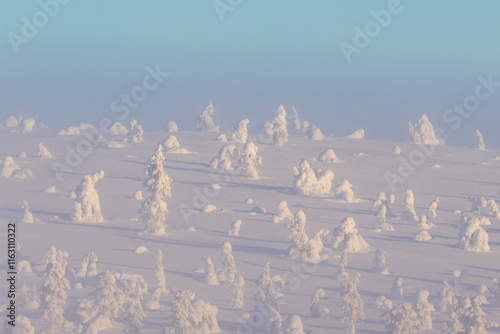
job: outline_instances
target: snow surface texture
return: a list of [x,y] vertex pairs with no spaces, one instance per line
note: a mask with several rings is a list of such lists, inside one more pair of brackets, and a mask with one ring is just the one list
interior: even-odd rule
[[[262,159],[256,181],[242,174],[238,160],[245,144],[237,144],[229,170],[210,168],[207,164],[225,144],[215,140],[220,133],[206,132],[144,132],[145,142],[111,150],[97,145],[90,154],[64,172],[60,181],[52,167],[55,162],[65,164],[66,146],[75,147],[85,136],[56,136],[54,130],[34,127],[31,132],[23,132],[19,124],[13,127],[0,126],[1,167],[15,165],[9,177],[0,177],[0,219],[5,224],[15,220],[18,225],[18,329],[28,333],[53,328],[55,333],[83,332],[98,328],[104,333],[134,332],[138,327],[145,334],[155,334],[184,325],[200,333],[223,331],[231,334],[262,331],[258,324],[274,333],[343,333],[351,322],[359,333],[396,333],[405,326],[413,331],[440,332],[443,325],[472,332],[475,325],[481,325],[484,333],[500,333],[491,322],[500,320],[500,287],[498,283],[498,253],[500,249],[498,180],[500,176],[500,152],[491,148],[478,152],[477,137],[473,136],[469,148],[442,147],[391,193],[383,176],[386,171],[397,172],[400,157],[391,153],[394,146],[399,146],[404,155],[416,149],[414,144],[328,137],[319,142],[309,140],[301,125],[295,133],[294,118],[288,120],[288,143],[283,146],[254,142]],[[162,153],[165,157],[162,168],[171,180],[171,197],[163,197],[169,212],[164,216],[165,234],[146,233],[138,210],[142,203],[131,198],[135,191],[141,191],[146,199],[151,196],[148,185],[142,188],[144,165],[167,135],[175,135],[181,145],[199,153],[186,155]],[[102,168],[106,175],[92,186],[97,193],[103,221],[97,224],[71,222],[71,209],[82,177]],[[313,188],[319,186],[320,170],[331,169],[337,178],[328,191],[320,195],[306,195],[296,187],[292,170],[306,157],[310,164],[305,173],[314,174]],[[347,285],[351,292],[342,296],[344,279],[354,279],[358,271],[361,275],[356,289],[363,303],[364,322],[354,321],[353,312],[342,313],[342,306],[351,311],[361,310],[352,282]],[[335,198],[334,187],[344,180],[352,182],[358,203],[349,203]],[[312,160],[330,147],[345,161],[341,165]],[[320,230],[331,231],[322,241],[322,252],[306,253]],[[39,141],[51,151],[53,159],[37,159]],[[300,209],[308,219],[302,224],[285,227]],[[17,178],[13,174],[28,167],[35,173],[29,178]],[[104,139],[120,142],[127,135],[106,133]],[[376,231],[384,218],[395,229]],[[0,299],[2,314],[5,320],[7,299],[4,294]],[[415,236],[423,232],[432,236],[428,241],[416,241]],[[34,223],[22,223],[26,211],[31,213]],[[299,256],[291,257],[289,251],[292,246],[297,246]],[[207,213],[202,211],[208,204],[220,209]],[[407,188],[412,190],[413,201],[405,197]],[[411,220],[402,219],[408,205]],[[6,291],[7,281],[1,280],[0,291]],[[224,251],[225,242],[231,243],[231,252]],[[6,258],[0,258],[0,266],[6,268]],[[211,265],[201,260],[204,256],[211,258]],[[218,285],[206,284],[216,277]],[[26,152],[28,157],[18,158],[20,152]],[[163,256],[159,262],[158,248]],[[74,198],[67,196],[75,190]]]

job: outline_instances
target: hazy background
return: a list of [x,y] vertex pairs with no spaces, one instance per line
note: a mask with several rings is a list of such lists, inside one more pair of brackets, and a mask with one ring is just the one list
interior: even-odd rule
[[358,128],[365,128],[368,139],[408,140],[408,121],[416,122],[422,113],[427,113],[432,122],[446,130],[449,145],[477,146],[476,128],[483,132],[487,146],[500,148],[500,87],[456,132],[443,122],[444,111],[473,93],[480,75],[500,80],[500,1],[488,1],[401,1],[402,11],[348,64],[339,47],[340,42],[353,43],[355,26],[362,28],[372,19],[370,11],[386,9],[388,1],[276,0],[244,0],[220,20],[211,0],[160,1],[95,0],[82,2],[73,1],[60,6],[59,13],[15,54],[7,36],[9,32],[21,34],[23,16],[30,20],[41,8],[37,1],[4,1],[0,6],[0,119],[21,112],[55,129],[82,122],[97,124],[104,117],[114,117],[110,107],[112,101],[142,82],[147,66],[160,65],[161,69],[170,73],[169,77],[135,109],[128,120],[135,118],[148,130],[158,130],[166,121],[175,120],[182,130],[195,130],[197,116],[212,98],[216,112],[214,120],[223,129],[245,117],[250,119],[250,128],[256,130],[271,116],[280,103],[290,112],[294,105],[301,118],[319,126],[325,135],[345,136]]

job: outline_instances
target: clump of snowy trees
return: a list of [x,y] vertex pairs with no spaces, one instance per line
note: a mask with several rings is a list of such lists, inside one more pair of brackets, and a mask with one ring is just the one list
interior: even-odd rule
[[104,177],[104,172],[101,170],[84,176],[75,191],[76,198],[74,198],[73,207],[71,214],[71,218],[73,222],[103,222],[104,220],[100,210],[100,205],[98,193],[94,186],[96,182]]
[[130,128],[128,132],[128,135],[124,140],[125,143],[140,143],[144,142],[143,136],[144,132],[142,126],[137,123],[137,120],[132,120],[130,123]]
[[213,121],[212,117],[214,114],[214,107],[211,99],[205,109],[198,117],[199,122],[198,123],[198,130],[200,131],[213,132],[219,132],[219,126],[216,126]]
[[307,196],[316,196],[328,194],[330,193],[334,176],[333,172],[329,170],[324,171],[320,169],[313,170],[305,159],[304,160],[300,163],[299,168],[293,166],[294,185],[295,189],[300,193]]
[[31,177],[33,174],[31,170],[27,168],[22,169],[15,163],[13,158],[11,156],[7,156],[3,159],[2,164],[2,166],[0,170],[0,175],[6,178],[12,177],[19,178],[24,178]]
[[460,248],[469,251],[482,252],[486,252],[490,251],[489,242],[489,238],[488,234],[481,226],[481,220],[474,218],[465,218],[465,223],[461,226],[458,238],[459,239],[458,246]]
[[340,160],[332,149],[328,149],[320,153],[318,157],[318,161],[322,161],[323,162],[339,164],[343,162]]
[[212,168],[227,170],[231,170],[236,167],[232,164],[237,162],[237,167],[242,174],[252,179],[259,179],[259,175],[258,166],[262,165],[262,158],[258,154],[258,146],[251,142],[247,142],[240,148],[239,148],[232,144],[225,145],[219,150],[219,154],[210,161],[209,166]]
[[273,138],[273,144],[280,146],[284,146],[288,141],[288,135],[286,117],[286,111],[281,104],[278,108],[276,117],[274,119],[271,123],[272,124]]
[[356,227],[356,223],[352,217],[347,217],[333,230],[332,234],[333,240],[332,247],[339,250],[353,253],[362,252],[369,249],[369,245],[362,236],[358,235],[358,231]]
[[138,210],[142,217],[142,221],[146,232],[159,235],[165,234],[166,225],[165,221],[166,215],[168,212],[167,207],[166,198],[171,197],[171,184],[172,180],[164,170],[163,163],[164,158],[162,152],[162,147],[160,144],[146,165],[143,186],[146,187],[149,194],[148,198],[142,202],[141,208]]
[[440,141],[436,137],[433,126],[427,116],[424,114],[419,120],[416,124],[409,123],[409,130],[411,138],[411,143],[417,144],[432,145],[440,145]]
[[291,245],[288,252],[291,258],[301,258],[311,263],[318,263],[322,261],[321,253],[324,247],[323,240],[331,231],[324,229],[320,230],[311,240],[307,235],[305,229],[306,218],[305,214],[302,210],[298,210],[294,218],[285,223],[285,227],[288,232],[287,240],[291,241]]
[[343,200],[348,203],[355,203],[359,202],[359,200],[355,198],[354,193],[352,189],[353,185],[346,179],[347,180],[343,180],[341,184],[336,186],[334,189],[334,191],[336,198]]

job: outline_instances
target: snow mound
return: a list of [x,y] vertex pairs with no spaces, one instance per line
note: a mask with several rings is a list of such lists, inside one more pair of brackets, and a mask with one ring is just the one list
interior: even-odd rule
[[128,129],[121,123],[117,121],[118,122],[114,122],[109,129],[110,134],[117,135],[127,135],[128,133]]
[[220,134],[216,139],[217,141],[222,142],[224,143],[228,141],[227,138],[224,134]]
[[46,188],[43,191],[43,193],[55,193],[56,191],[56,190],[55,186],[50,186]]
[[19,122],[17,118],[15,116],[11,115],[7,117],[4,123],[6,127],[17,127],[19,126]]
[[400,155],[402,152],[400,147],[396,145],[396,147],[395,145],[392,149],[392,153],[396,155]]
[[202,211],[206,213],[210,213],[216,211],[217,209],[215,205],[211,204],[208,204],[203,207]]
[[193,153],[188,150],[184,148],[181,147],[179,142],[176,136],[172,135],[169,135],[164,141],[160,143],[166,152],[166,153],[183,154],[188,154]]
[[423,229],[415,235],[414,240],[418,241],[419,242],[423,242],[427,241],[432,240],[432,238],[428,232],[427,230]]
[[350,135],[346,137],[348,138],[355,139],[364,139],[365,134],[365,130],[363,129],[359,129],[355,131]]
[[123,148],[126,146],[122,143],[118,142],[114,140],[105,140],[101,142],[99,146],[102,147],[106,148],[110,148],[115,149]]
[[7,178],[12,177],[21,178],[25,178],[30,177],[33,175],[32,171],[26,168],[25,169],[21,169],[20,167],[16,165],[12,157],[8,156],[6,156],[2,162],[2,166],[0,170],[0,175]]
[[325,139],[325,137],[320,130],[320,129],[314,126],[312,126],[309,131],[309,133],[308,138],[311,140],[320,141]]
[[49,150],[47,149],[43,143],[39,142],[38,145],[38,149],[39,151],[37,157],[41,158],[42,159],[52,159],[53,157]]
[[135,200],[142,200],[143,198],[143,196],[142,191],[138,190],[139,191],[135,191],[132,195],[132,198]]
[[57,131],[56,134],[57,135],[75,135],[82,134],[82,131],[87,130],[89,130],[95,128],[93,125],[84,123],[80,123],[80,125],[76,126],[70,126],[62,130]]
[[355,198],[353,190],[351,189],[354,185],[350,184],[349,180],[345,179],[342,183],[334,188],[335,195],[337,199],[339,199],[343,200],[348,203],[357,203],[360,201],[356,198]]
[[139,254],[147,253],[148,251],[148,249],[146,247],[142,246],[138,246],[134,251],[134,253]]
[[32,273],[32,271],[31,267],[30,262],[24,259],[18,262],[17,268],[20,273],[27,274]]
[[178,128],[177,124],[173,121],[168,121],[164,126],[162,132],[174,133],[178,131]]

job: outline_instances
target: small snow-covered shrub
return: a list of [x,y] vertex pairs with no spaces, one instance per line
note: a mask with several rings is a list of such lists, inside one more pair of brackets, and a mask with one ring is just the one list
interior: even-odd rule
[[299,315],[297,314],[293,314],[285,319],[283,322],[278,334],[305,334],[304,330],[303,329],[303,323]]
[[326,162],[331,163],[340,164],[342,161],[339,159],[338,158],[332,149],[328,149],[319,154],[318,159],[318,161]]
[[363,129],[359,129],[355,131],[350,135],[346,137],[348,138],[353,139],[364,139],[365,134],[365,130]]
[[319,128],[313,125],[313,126],[310,127],[309,130],[308,138],[312,140],[319,141],[324,140],[325,136],[322,133]]
[[18,127],[19,125],[19,121],[15,116],[11,115],[7,117],[4,123],[6,127]]
[[293,214],[291,212],[288,207],[288,203],[285,201],[283,200],[278,203],[279,214],[274,216],[273,215],[272,222],[275,223],[279,223],[279,221],[286,219],[291,219],[293,218]]
[[238,150],[236,146],[231,144],[227,144],[222,147],[219,151],[219,155],[215,157],[210,161],[209,166],[213,168],[228,170],[232,170],[233,168],[232,162],[237,159],[238,155]]
[[294,114],[294,129],[297,134],[302,134],[300,135],[306,134],[309,129],[309,123],[306,121],[302,122],[299,120],[298,113],[294,107],[292,105],[292,109]]
[[359,200],[355,198],[354,193],[352,189],[350,189],[354,186],[346,179],[347,180],[343,180],[341,184],[336,186],[334,189],[334,191],[336,198],[346,201],[348,203],[355,203],[359,202]]
[[426,115],[424,114],[419,120],[416,124],[409,123],[409,130],[411,138],[411,143],[417,144],[432,145],[440,145],[440,141],[436,137],[433,126]]
[[459,233],[458,240],[459,238],[458,247],[468,251],[482,252],[486,252],[490,251],[489,244],[489,238],[488,234],[484,229],[480,227],[480,220],[476,218],[471,218],[466,221],[462,226]]
[[24,209],[24,213],[22,221],[24,223],[34,224],[34,219],[32,213],[30,212],[30,208],[28,202],[24,200],[22,205],[22,209]]
[[390,275],[386,263],[386,253],[385,251],[381,249],[377,249],[373,260],[373,271],[382,275]]
[[56,189],[55,186],[50,186],[46,188],[42,191],[45,193],[56,193]]
[[199,131],[215,132],[219,132],[219,126],[216,126],[213,121],[212,117],[214,114],[214,107],[212,103],[212,100],[210,100],[206,108],[198,117],[199,122],[197,126]]
[[144,132],[142,126],[137,123],[137,120],[132,120],[130,123],[130,129],[128,133],[128,135],[124,140],[125,143],[140,143],[144,142],[143,135]]
[[132,194],[132,198],[135,200],[143,200],[143,196],[142,191],[138,190],[136,191]]
[[117,135],[127,135],[128,133],[128,129],[121,123],[117,121],[118,122],[114,122],[109,129],[110,134]]
[[164,126],[162,132],[174,133],[178,131],[178,125],[173,121],[168,121]]
[[39,142],[38,145],[38,147],[39,151],[37,156],[40,158],[45,159],[52,159],[53,157],[49,150],[45,147],[43,143]]
[[205,272],[206,274],[205,279],[207,284],[210,285],[219,285],[219,281],[216,274],[215,267],[210,257],[204,255],[202,259],[205,263],[206,267]]
[[362,236],[358,235],[358,231],[354,220],[352,217],[347,217],[342,221],[340,225],[333,230],[332,234],[333,238],[333,242],[332,247],[341,251],[345,251],[354,253],[361,252],[366,250],[371,246],[366,242]]
[[410,221],[418,222],[419,220],[414,208],[414,195],[412,191],[408,189],[405,194],[404,203],[405,201],[405,210],[402,216],[403,219]]
[[20,167],[16,165],[13,158],[9,156],[6,156],[3,161],[2,163],[2,167],[0,171],[0,175],[7,178],[9,177],[24,178],[29,177],[33,175],[32,171],[26,168],[25,169],[21,169]]
[[238,219],[239,220],[234,221],[231,225],[231,229],[229,231],[229,235],[238,236],[241,226],[242,221]]
[[415,235],[414,240],[416,241],[423,242],[427,241],[432,240],[432,238],[428,231],[424,229],[422,229]]
[[217,211],[217,209],[215,205],[211,204],[208,204],[204,206],[202,210],[205,213],[210,213],[216,211]]
[[315,170],[315,171],[311,169],[309,164],[305,159],[300,163],[299,168],[293,167],[294,185],[295,189],[304,195],[309,196],[316,196],[328,194],[330,193],[334,177],[334,173],[328,169],[324,171],[320,169]]
[[186,149],[181,147],[179,142],[176,136],[172,135],[168,135],[166,139],[164,141],[160,142],[160,144],[166,152],[166,153],[187,154],[191,153],[190,151]]
[[313,318],[320,318],[327,313],[328,313],[328,309],[324,308],[322,309],[319,305],[320,299],[325,297],[325,291],[322,289],[317,289],[311,299],[311,304],[309,309],[310,311],[310,316]]
[[248,137],[247,126],[249,124],[249,120],[248,119],[244,119],[239,122],[237,126],[232,125],[231,123],[231,129],[232,131],[231,136],[231,140],[240,143],[246,143]]
[[71,214],[71,218],[73,222],[103,222],[104,220],[101,213],[100,208],[99,196],[94,186],[96,182],[104,177],[104,173],[102,170],[85,176],[82,178],[81,182],[77,187],[75,191],[76,197],[73,203],[73,208]]
[[21,124],[22,132],[27,133],[29,133],[33,131],[33,128],[35,128],[35,121],[33,118],[30,118],[22,120]]
[[286,118],[286,110],[281,104],[278,108],[277,115],[272,122],[273,136],[273,144],[280,146],[284,146],[288,141],[288,134]]

